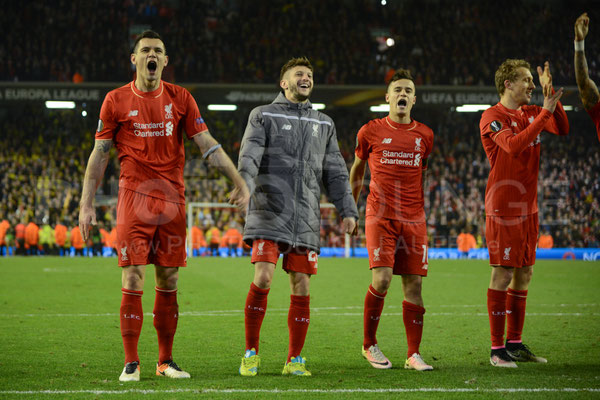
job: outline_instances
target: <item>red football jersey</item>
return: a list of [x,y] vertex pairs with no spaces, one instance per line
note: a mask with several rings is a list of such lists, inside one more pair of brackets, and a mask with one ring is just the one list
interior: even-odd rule
[[491,167],[485,194],[485,211],[488,216],[523,216],[538,212],[537,197],[537,188],[541,142],[540,133],[544,131],[559,135],[568,135],[569,125],[565,111],[559,102],[553,114],[536,105],[524,106],[517,110],[508,109],[500,103],[484,111],[481,118],[480,127],[482,144],[489,160]]
[[190,92],[179,86],[162,81],[158,89],[151,92],[143,92],[137,89],[133,81],[108,93],[102,106],[95,139],[112,139],[117,150],[121,167],[120,174],[119,187],[128,189],[172,202],[185,203],[185,194],[183,176],[185,157],[183,142],[184,133],[190,138],[208,129]]
[[427,168],[427,159],[433,149],[433,131],[425,125],[413,120],[408,124],[400,124],[393,121],[388,117],[373,120],[361,127],[357,136],[356,156],[363,160],[367,160],[371,172],[370,191],[367,201],[366,216],[374,216],[412,222],[424,222],[425,218],[422,179],[423,170]]
[[600,100],[593,108],[587,111],[596,126],[598,138],[600,141]]

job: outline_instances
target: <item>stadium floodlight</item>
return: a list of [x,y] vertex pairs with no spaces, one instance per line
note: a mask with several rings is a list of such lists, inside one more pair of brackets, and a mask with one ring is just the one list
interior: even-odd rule
[[233,111],[237,110],[237,105],[231,104],[209,104],[207,108],[211,111]]
[[75,107],[75,102],[73,101],[46,101],[45,104],[46,108],[51,109],[74,109]]
[[456,112],[476,112],[485,110],[491,107],[491,105],[485,104],[464,104],[464,105],[456,107]]
[[395,41],[392,37],[386,39],[386,45],[389,47],[391,47],[395,45]]
[[312,108],[315,110],[322,110],[326,108],[326,105],[323,103],[312,103]]
[[371,106],[370,109],[371,112],[389,112],[390,108],[389,109],[389,104],[385,103],[387,104],[381,104],[377,106]]
[[564,110],[567,111],[573,111],[573,106],[571,105],[563,105]]
[[87,111],[85,110],[84,109],[81,113],[82,116],[85,117],[87,116]]

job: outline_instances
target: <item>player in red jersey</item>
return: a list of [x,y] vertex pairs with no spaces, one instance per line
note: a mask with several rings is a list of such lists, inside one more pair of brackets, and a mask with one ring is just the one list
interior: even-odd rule
[[350,180],[355,201],[360,197],[367,162],[371,170],[370,192],[367,200],[365,227],[370,268],[372,272],[372,282],[367,291],[364,309],[364,338],[362,354],[375,368],[384,369],[391,368],[392,364],[383,354],[377,344],[376,333],[386,294],[394,275],[401,275],[404,295],[403,308],[403,318],[407,336],[408,350],[405,368],[422,371],[434,369],[423,361],[419,352],[425,310],[421,294],[422,277],[427,276],[427,240],[423,185],[427,161],[433,147],[433,132],[429,127],[412,119],[410,113],[416,100],[414,83],[409,71],[401,69],[394,74],[387,88],[386,99],[390,106],[389,115],[384,118],[372,120],[360,129],[357,136],[356,155],[350,174]]
[[600,141],[600,93],[594,81],[589,76],[587,62],[584,51],[584,40],[588,33],[589,25],[589,18],[587,13],[583,13],[576,21],[574,26],[575,34],[575,53],[574,57],[575,63],[575,72],[577,84],[579,89],[580,97],[585,109],[591,117],[596,126],[598,138]]
[[190,93],[183,88],[161,80],[161,74],[168,61],[165,45],[159,35],[152,31],[146,31],[137,38],[130,61],[136,68],[136,80],[107,94],[101,109],[95,144],[86,169],[81,200],[79,222],[85,241],[89,234],[90,224],[96,224],[93,202],[94,195],[103,177],[112,143],[116,146],[121,166],[117,212],[117,237],[118,263],[122,268],[122,301],[120,311],[121,332],[125,351],[125,366],[119,380],[124,381],[139,381],[139,359],[137,348],[143,317],[141,298],[143,292],[146,264],[155,264],[156,293],[153,320],[158,335],[159,357],[156,374],[173,378],[190,378],[189,374],[179,368],[172,358],[172,346],[178,319],[177,288],[178,268],[186,265],[186,227],[183,171],[185,160],[183,141],[185,137],[194,141],[206,159],[234,181],[235,188],[230,195],[230,201],[245,211],[250,196],[246,185],[229,158],[209,132]]
[[[485,194],[486,238],[492,270],[490,283],[487,294],[487,300],[492,342],[490,363],[495,366],[516,368],[515,361],[547,362],[544,358],[537,357],[522,343],[521,338],[524,322],[527,291],[532,275],[539,229],[538,222],[537,189],[541,141],[539,136],[543,130],[558,135],[568,135],[569,125],[566,114],[559,101],[564,89],[554,92],[548,62],[537,68],[544,97],[543,107],[528,105],[535,87],[529,64],[523,60],[507,59],[496,71],[495,82],[501,101],[483,113],[480,123],[481,139],[491,167]],[[507,343],[504,343],[505,324],[507,327]]]

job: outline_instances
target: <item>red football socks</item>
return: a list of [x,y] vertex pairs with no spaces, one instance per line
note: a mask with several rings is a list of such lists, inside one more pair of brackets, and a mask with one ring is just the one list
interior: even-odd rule
[[407,352],[407,357],[411,357],[415,353],[419,353],[419,347],[421,342],[423,329],[423,323],[425,308],[403,300],[402,306],[403,308],[403,320],[405,327],[408,347]]
[[155,303],[153,312],[154,316],[153,323],[157,332],[159,353],[159,364],[172,360],[172,350],[175,332],[177,328],[178,316],[177,289],[171,290],[163,289],[156,287],[156,292]]
[[289,348],[287,361],[289,362],[291,358],[299,356],[303,348],[310,320],[310,296],[299,296],[291,295],[291,301],[288,316],[289,342]]
[[504,347],[504,336],[506,316],[507,291],[500,291],[492,289],[488,289],[487,294],[487,302],[492,344],[492,349],[495,349]]
[[256,349],[257,354],[259,349],[259,339],[261,326],[264,318],[267,306],[267,297],[270,289],[261,289],[252,282],[248,293],[245,306],[245,327],[246,349]]
[[364,304],[364,311],[363,324],[364,336],[363,345],[364,349],[368,349],[373,345],[377,344],[376,335],[377,330],[384,303],[385,297],[387,293],[380,293],[375,290],[372,285],[369,285],[368,291],[367,291]]
[[136,361],[139,362],[139,358],[137,348],[143,321],[143,313],[141,299],[143,291],[135,291],[122,288],[122,300],[120,308],[120,324],[121,332],[125,354],[125,364]]
[[521,342],[521,337],[524,325],[526,304],[528,290],[514,290],[509,288],[506,296],[507,328],[507,342]]

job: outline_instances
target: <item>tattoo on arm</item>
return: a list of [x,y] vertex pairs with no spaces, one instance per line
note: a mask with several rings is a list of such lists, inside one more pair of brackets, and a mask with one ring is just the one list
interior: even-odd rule
[[575,51],[575,70],[576,80],[579,90],[581,99],[583,104],[586,109],[593,107],[600,99],[600,95],[596,84],[589,77],[587,61],[584,52],[579,51]]
[[112,147],[112,142],[108,140],[97,140],[95,143],[95,148],[97,148],[100,152],[104,153],[108,153],[109,152],[111,147]]

